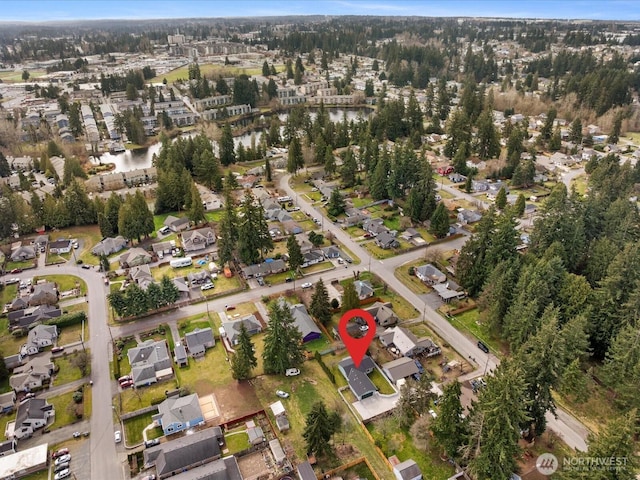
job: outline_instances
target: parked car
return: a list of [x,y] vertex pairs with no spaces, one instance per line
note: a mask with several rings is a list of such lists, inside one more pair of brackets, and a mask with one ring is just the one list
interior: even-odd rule
[[165,226],[158,230],[159,233],[163,235],[167,235],[170,231],[170,228],[166,226]]
[[57,473],[65,469],[69,468],[70,464],[70,462],[65,462],[55,467],[54,472]]
[[276,395],[281,398],[289,398],[290,394],[286,392],[281,390],[276,390]]
[[87,269],[91,269],[91,266],[86,264],[83,264],[81,267],[81,268],[89,270]]
[[212,283],[205,283],[200,287],[202,291],[207,291],[205,290],[213,289],[214,288],[214,284]]
[[303,289],[308,289],[313,287],[312,283],[308,282],[306,282],[301,285],[302,290]]
[[77,431],[73,433],[73,438],[79,438],[81,436],[81,432]]
[[13,274],[21,273],[22,271],[23,270],[19,268],[15,268],[11,270],[10,273]]
[[122,382],[120,383],[120,387],[123,389],[129,388],[129,387],[133,386],[134,383],[133,380],[128,380],[124,382]]
[[287,277],[285,280],[286,283],[290,283],[293,282],[293,278],[291,277]]
[[228,311],[235,310],[236,307],[233,305],[225,305],[225,310]]
[[299,369],[295,368],[290,368],[285,371],[285,375],[288,376],[296,376],[300,374],[301,373]]
[[56,346],[51,349],[51,353],[53,354],[62,352],[66,348],[63,346]]
[[141,480],[155,480],[156,478],[157,477],[153,474],[149,474],[151,475],[148,475],[142,478]]
[[257,280],[257,282],[259,286],[263,286],[265,285],[264,280],[262,277],[258,277]]
[[55,461],[55,465],[57,466],[61,464],[66,462],[70,462],[71,458],[71,455],[67,453],[67,454],[57,457]]
[[158,445],[160,443],[160,439],[156,438],[157,439],[153,439],[145,441],[145,447],[148,448]]
[[54,475],[54,480],[61,480],[70,476],[70,471],[67,467],[67,469],[62,470]]
[[480,341],[478,341],[477,344],[478,348],[483,351],[483,352],[488,354],[490,352],[489,348],[484,342]]
[[25,394],[24,399],[29,399],[37,397],[35,396],[37,395],[33,392],[29,392]]
[[52,454],[52,458],[56,459],[56,458],[69,454],[69,449],[67,448],[63,448],[58,450]]
[[362,332],[366,332],[370,329],[369,328],[368,324],[364,324],[366,325],[361,325],[359,328],[360,331]]
[[115,441],[115,443],[120,443],[122,439],[121,435],[121,431],[117,430],[119,431],[115,431],[114,437]]
[[132,377],[129,375],[124,375],[126,376],[121,376],[117,381],[121,383],[127,381],[132,380]]
[[20,279],[16,277],[8,279],[5,282],[6,285],[19,283],[20,281]]

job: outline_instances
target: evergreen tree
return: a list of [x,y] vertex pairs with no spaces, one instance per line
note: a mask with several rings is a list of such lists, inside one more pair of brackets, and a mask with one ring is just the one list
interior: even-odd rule
[[310,307],[310,313],[323,325],[328,325],[331,320],[331,308],[328,293],[321,277],[316,284],[314,293],[312,296]]
[[191,197],[190,206],[188,213],[189,218],[197,225],[198,224],[206,221],[205,212],[202,200],[198,189],[195,183],[192,183],[190,194]]
[[439,203],[436,208],[431,218],[431,226],[430,231],[438,238],[444,238],[448,234],[450,226],[448,213],[443,203]]
[[507,204],[507,198],[506,191],[504,187],[502,187],[499,191],[497,195],[496,194],[495,203],[496,207],[500,210],[504,210]]
[[265,374],[284,374],[288,368],[296,367],[300,365],[304,359],[302,341],[302,335],[296,326],[289,307],[284,299],[280,299],[271,303],[269,307],[269,320],[264,339],[263,362]]
[[438,403],[439,407],[439,414],[434,420],[432,426],[432,430],[437,442],[441,446],[448,457],[454,459],[458,458],[460,448],[464,443],[468,434],[467,429],[466,421],[463,417],[464,410],[460,402],[461,390],[461,386],[458,381],[454,381],[444,386],[443,394]]
[[224,209],[222,217],[219,224],[219,231],[220,237],[218,250],[218,254],[221,262],[225,264],[231,261],[235,250],[238,236],[238,219],[235,210],[235,205],[230,190],[226,189],[224,193]]
[[266,158],[265,161],[264,169],[265,173],[265,180],[268,182],[272,182],[272,170],[270,162],[268,158]]
[[499,137],[494,125],[491,111],[485,109],[478,119],[477,126],[478,130],[476,138],[476,150],[480,159],[485,160],[491,158],[497,158],[500,154],[501,149],[499,141]]
[[201,183],[205,185],[208,189],[220,192],[222,189],[222,173],[220,163],[211,150],[207,149],[200,154],[197,162],[195,162],[195,169],[194,173]]
[[160,282],[160,287],[162,295],[163,303],[166,305],[170,305],[175,303],[180,297],[180,293],[177,287],[173,282],[167,275],[163,275]]
[[238,249],[241,260],[247,264],[255,264],[262,258],[265,252],[273,249],[273,244],[264,215],[264,211],[260,205],[255,203],[255,198],[248,189],[241,204],[242,220],[238,229]]
[[612,131],[608,138],[608,142],[611,144],[617,144],[619,140],[620,133],[621,133],[622,120],[622,116],[619,112],[615,117],[613,126]]
[[327,211],[330,216],[336,217],[341,214],[344,213],[346,206],[345,200],[339,190],[336,187],[331,193],[329,201],[327,205]]
[[463,142],[459,147],[453,159],[453,164],[454,170],[458,173],[462,175],[467,175],[468,173],[467,160],[468,158],[466,154],[468,150],[467,144]]
[[268,64],[266,60],[263,62],[262,69],[262,76],[267,77],[271,76],[270,75],[270,69]]
[[481,390],[477,401],[470,414],[470,431],[469,442],[464,448],[464,455],[469,461],[469,470],[476,479],[483,480],[508,479],[517,468],[519,453],[520,425],[525,424],[527,420],[526,411],[527,404],[523,402],[525,386],[520,370],[508,361],[503,361],[493,375],[487,379],[487,386]]
[[466,157],[469,157],[470,153],[471,137],[470,133],[471,129],[469,120],[466,114],[461,110],[457,110],[450,119],[447,125],[447,133],[448,137],[444,149],[444,155],[451,159],[458,151],[459,147],[463,144],[467,145],[468,151],[464,152]]
[[228,166],[236,162],[234,142],[230,124],[226,123],[223,128],[222,132],[222,136],[219,143],[220,161],[223,166]]
[[238,339],[238,343],[235,349],[235,356],[234,354],[231,361],[232,375],[235,380],[245,380],[250,378],[251,376],[252,369],[257,366],[257,360],[255,356],[255,349],[244,324],[241,324]]
[[343,290],[342,301],[342,313],[345,313],[350,310],[354,309],[359,308],[360,302],[353,281],[348,281],[345,285]]
[[329,176],[333,175],[336,171],[336,165],[335,158],[332,147],[328,144],[325,150],[324,161],[324,165],[325,173]]
[[625,325],[611,343],[601,373],[604,383],[615,392],[615,402],[624,408],[640,408],[640,399],[638,395],[637,376],[640,372],[640,329],[631,325]]
[[90,200],[83,184],[74,178],[65,192],[62,200],[62,204],[67,214],[71,225],[79,226],[92,224],[96,223],[97,218],[93,202]]
[[518,197],[514,206],[514,212],[517,217],[521,218],[524,214],[526,206],[526,201],[524,196],[521,192],[518,196]]
[[375,201],[389,198],[387,187],[390,166],[386,148],[385,148],[381,157],[377,163],[373,172],[373,174],[370,178],[370,194]]
[[578,145],[582,143],[582,123],[580,118],[576,117],[571,124],[570,128],[569,139],[572,142],[578,144]]
[[296,272],[301,266],[304,262],[304,258],[302,254],[300,246],[293,234],[291,234],[287,240],[287,249],[289,260],[288,259],[289,266],[291,271]]
[[356,184],[357,164],[351,148],[348,148],[346,152],[345,156],[341,170],[342,183],[348,188],[353,186]]
[[308,455],[315,455],[320,457],[331,454],[331,448],[329,442],[335,430],[328,413],[326,407],[322,401],[315,403],[306,418],[305,427],[303,434],[305,440]]
[[553,135],[549,141],[549,150],[555,152],[555,151],[559,151],[562,145],[561,142],[561,133],[559,125],[554,131]]
[[297,136],[293,136],[293,137],[289,145],[288,154],[287,168],[287,172],[296,174],[298,170],[304,167],[304,158],[302,152],[302,148],[299,140]]

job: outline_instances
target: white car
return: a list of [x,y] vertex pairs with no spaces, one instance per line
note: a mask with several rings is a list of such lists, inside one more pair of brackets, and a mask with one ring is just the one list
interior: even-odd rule
[[359,328],[361,332],[367,332],[369,329],[369,327],[366,323],[365,325],[361,325]]
[[291,369],[287,369],[285,373],[286,376],[296,376],[301,374],[300,370],[296,368],[289,368]]
[[122,439],[121,435],[121,431],[117,430],[114,435],[115,441],[115,443],[120,443]]
[[276,395],[281,398],[289,398],[290,394],[281,390],[276,390]]
[[303,289],[308,289],[313,287],[312,283],[308,282],[306,282],[301,285],[302,290]]
[[201,290],[204,291],[215,288],[213,283],[206,283],[201,286]]
[[54,463],[57,466],[63,463],[69,462],[71,460],[71,456],[70,454],[66,454],[57,458],[56,459]]
[[62,470],[54,475],[54,480],[60,480],[69,477],[71,472],[69,468],[65,468],[67,469]]

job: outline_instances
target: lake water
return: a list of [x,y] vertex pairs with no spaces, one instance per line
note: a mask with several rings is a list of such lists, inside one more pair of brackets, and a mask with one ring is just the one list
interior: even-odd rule
[[[103,163],[103,164],[114,163],[115,169],[111,172],[124,172],[141,168],[147,168],[151,166],[153,155],[158,153],[161,147],[161,143],[156,143],[145,149],[129,150],[118,154],[106,153],[102,154],[98,159],[92,157],[92,163],[96,164]],[[330,120],[335,123],[341,121],[346,112],[347,120],[354,120],[361,116],[367,119],[373,110],[368,109],[352,108],[326,108]],[[240,142],[246,147],[250,147],[252,134],[255,135],[255,140],[258,144],[263,129],[257,129],[252,132],[248,132],[233,139],[237,147]],[[288,116],[285,112],[277,115],[282,122],[285,122]],[[315,110],[309,110],[310,118],[314,119],[316,115]],[[214,141],[214,151],[217,151],[217,145]]]

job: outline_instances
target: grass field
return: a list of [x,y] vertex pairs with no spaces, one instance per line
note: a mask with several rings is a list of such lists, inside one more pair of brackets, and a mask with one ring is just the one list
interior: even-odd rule
[[406,286],[412,291],[417,294],[423,294],[428,293],[432,290],[428,286],[414,275],[409,275],[408,271],[412,267],[416,268],[426,263],[426,260],[418,260],[408,264],[402,265],[395,270],[394,275]]
[[80,294],[83,295],[87,293],[87,287],[85,282],[78,277],[70,275],[47,275],[45,276],[34,277],[33,281],[34,285],[39,280],[45,279],[46,280],[57,284],[58,289],[60,292],[64,291],[68,291],[76,288],[80,288]]
[[[390,470],[375,450],[375,448],[337,393],[336,386],[331,383],[316,361],[308,361],[301,366],[302,374],[296,377],[270,376],[264,375],[254,380],[257,395],[263,405],[267,406],[278,398],[273,394],[277,388],[291,393],[290,398],[283,400],[291,426],[285,437],[281,438],[282,442],[291,446],[300,460],[306,458],[305,443],[302,437],[306,417],[315,402],[322,400],[330,411],[336,411],[341,415],[343,423],[341,432],[336,435],[336,442],[351,444],[354,449],[353,456],[349,458],[325,458],[319,459],[319,467],[326,469],[335,467],[348,461],[365,455],[381,479],[390,480],[394,478]],[[334,361],[334,356],[329,359]]]
[[[216,77],[220,76],[227,77],[236,76],[243,73],[249,75],[260,75],[262,71],[261,67],[249,68],[241,68],[233,66],[228,66],[217,64],[203,64],[199,66],[201,74],[208,77]],[[150,82],[162,82],[166,79],[169,84],[181,79],[186,80],[189,78],[188,73],[188,66],[184,66],[162,75],[157,76],[151,79]],[[284,65],[275,65],[276,71],[280,72],[284,70]],[[21,72],[17,74],[20,79]]]
[[[73,365],[73,359],[76,357],[77,353],[73,353],[71,354],[58,357],[54,360],[55,365],[60,368],[56,374],[53,382],[53,386],[59,386],[83,378],[79,368]],[[88,367],[88,375],[90,375],[90,364]],[[88,348],[86,352],[89,352]]]
[[[129,388],[120,393],[121,400],[122,404],[121,411],[125,413],[134,411],[152,404],[152,401],[165,398],[165,390],[174,390],[177,386],[177,382],[172,379],[170,380],[154,384],[144,387],[140,387],[135,389]],[[118,405],[117,400],[113,404]]]
[[235,453],[246,449],[250,447],[249,439],[248,434],[244,431],[239,431],[229,434],[225,435],[225,441],[226,445],[229,450],[229,454],[231,455]]
[[[22,76],[23,72],[21,71],[7,71],[5,72],[0,72],[0,80],[7,83],[19,83],[23,82]],[[29,70],[29,81],[46,75],[46,70],[37,69],[35,70]]]
[[457,328],[469,334],[474,338],[481,340],[490,347],[493,352],[499,354],[503,351],[503,347],[500,342],[492,337],[490,333],[487,325],[479,321],[479,313],[477,309],[473,309],[465,312],[450,319],[451,323]]
[[8,303],[11,303],[15,298],[17,294],[18,290],[18,284],[11,284],[9,285],[5,285],[0,291],[0,305],[3,306]]
[[20,348],[26,341],[26,336],[14,336],[10,334],[8,330],[8,326],[9,322],[7,317],[2,317],[0,320],[0,352],[3,356],[7,356],[15,354],[19,352]]
[[152,419],[153,411],[145,414],[133,417],[124,421],[124,430],[126,443],[130,446],[142,444],[143,440],[143,431],[148,425],[152,423]]
[[[55,421],[52,426],[54,428],[58,428],[75,423],[81,420],[81,419],[76,418],[75,409],[76,404],[73,400],[73,391],[47,399],[49,400],[47,401],[54,406],[55,412]],[[88,418],[85,412],[84,418]]]
[[36,259],[31,259],[33,260],[15,261],[11,261],[7,262],[5,269],[8,273],[9,272],[14,269],[25,269],[33,267],[35,265]]

